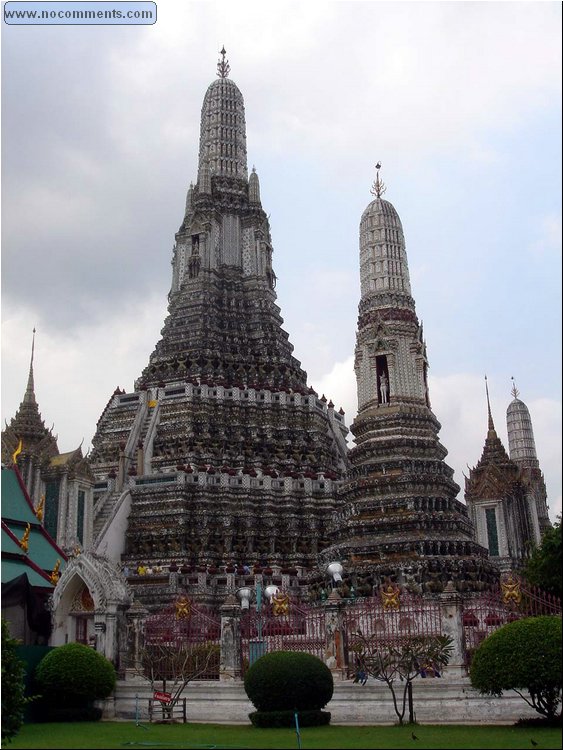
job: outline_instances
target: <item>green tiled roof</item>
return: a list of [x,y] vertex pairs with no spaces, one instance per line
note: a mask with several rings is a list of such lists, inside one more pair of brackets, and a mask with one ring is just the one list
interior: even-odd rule
[[12,469],[2,468],[1,475],[2,519],[19,520],[26,522],[36,523],[37,519],[29,505],[18,481],[15,471]]
[[21,548],[10,536],[5,530],[6,529],[2,528],[1,543],[1,550],[2,552],[18,554],[23,554],[23,550]]
[[25,572],[31,585],[39,587],[53,588],[52,584],[29,566],[23,561],[3,559],[1,567],[1,577],[2,583],[8,582],[20,576]]
[[[31,585],[52,588],[52,584],[35,570],[33,565],[42,570],[49,575],[56,565],[57,560],[60,560],[60,573],[65,563],[64,555],[47,535],[31,508],[25,491],[19,483],[16,471],[12,468],[2,468],[1,475],[2,505],[2,567],[1,576],[4,584],[25,573]],[[23,537],[28,522],[31,526],[28,541],[28,553],[24,552],[17,542]],[[9,529],[16,539],[12,538],[5,528]],[[11,556],[18,555],[19,559]]]
[[[58,558],[61,562],[60,573],[64,567],[64,561],[57,550],[43,534],[39,528],[31,527],[28,543],[28,555],[38,567],[50,572],[55,565]],[[6,525],[19,540],[24,532],[24,527],[15,524],[9,521],[5,521]]]

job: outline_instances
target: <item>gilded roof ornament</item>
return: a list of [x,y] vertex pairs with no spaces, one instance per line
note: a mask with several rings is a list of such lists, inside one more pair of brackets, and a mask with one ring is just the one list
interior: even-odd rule
[[30,523],[27,523],[24,533],[22,537],[19,541],[19,544],[25,553],[28,553],[29,547],[29,540],[30,532],[31,528]]
[[21,438],[20,437],[18,444],[18,445],[12,455],[12,462],[15,466],[17,463],[17,458],[22,451],[23,449],[23,442]]
[[374,182],[370,191],[372,195],[379,199],[386,190],[385,184],[380,180],[379,171],[381,167],[381,162],[377,162],[376,167],[377,172],[376,179]]
[[520,393],[517,388],[515,384],[514,378],[512,375],[511,378],[513,384],[511,392],[512,396],[513,394],[514,399],[517,399]]
[[217,76],[223,78],[227,78],[229,74],[230,70],[230,66],[228,60],[225,59],[226,53],[224,46],[220,52],[222,59],[218,61],[217,66]]
[[44,513],[45,495],[44,493],[41,497],[39,502],[37,506],[34,510],[36,516],[40,522],[43,520]]

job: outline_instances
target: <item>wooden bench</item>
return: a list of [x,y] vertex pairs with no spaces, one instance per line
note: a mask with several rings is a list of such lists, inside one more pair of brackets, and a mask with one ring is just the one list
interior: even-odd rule
[[186,707],[186,698],[182,698],[173,705],[165,703],[161,701],[150,698],[148,700],[149,705],[148,708],[149,722],[168,723],[176,722],[180,720],[185,724],[187,720]]

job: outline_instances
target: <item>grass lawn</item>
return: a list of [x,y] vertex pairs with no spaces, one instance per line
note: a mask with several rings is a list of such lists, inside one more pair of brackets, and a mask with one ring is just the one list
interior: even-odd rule
[[[133,722],[104,722],[26,724],[11,742],[2,745],[11,749],[72,748],[82,749],[107,748],[229,748],[235,750],[241,748],[298,748],[297,735],[293,729],[257,729],[250,726],[236,726],[205,724],[177,724],[173,725],[143,724],[138,726]],[[561,729],[555,728],[532,728],[509,726],[449,726],[422,725],[413,727],[385,726],[354,727],[334,726],[302,729],[300,738],[302,750],[314,749],[375,748],[382,750],[386,748],[459,748],[491,750],[498,748],[521,748],[542,750],[562,747]],[[416,738],[411,737],[413,730]]]

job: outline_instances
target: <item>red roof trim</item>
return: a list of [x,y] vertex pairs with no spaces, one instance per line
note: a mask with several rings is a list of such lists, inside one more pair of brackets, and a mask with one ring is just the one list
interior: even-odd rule
[[[26,555],[22,552],[19,556],[22,561],[26,563],[26,564],[52,584],[50,580],[50,576],[32,560]],[[2,530],[6,532],[15,543],[19,545],[19,540],[13,533],[5,523],[3,520],[1,523]]]

